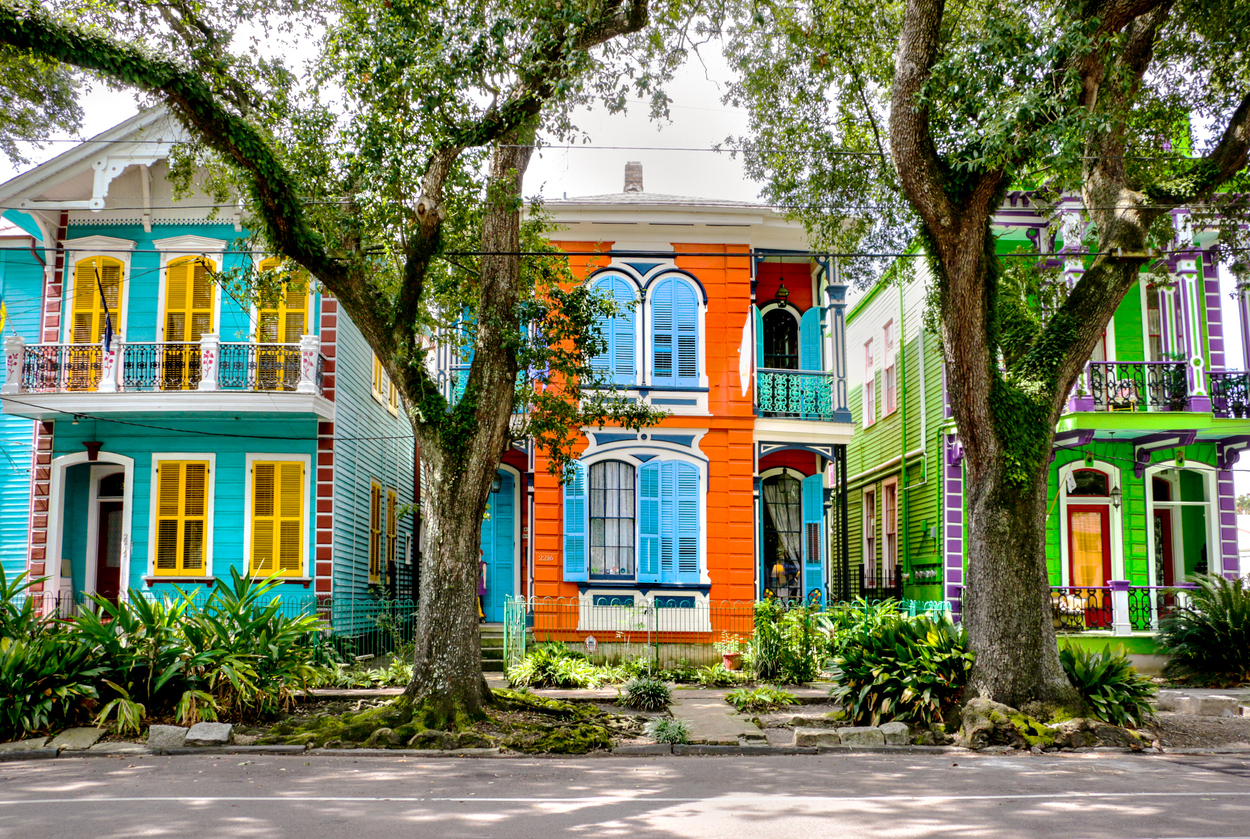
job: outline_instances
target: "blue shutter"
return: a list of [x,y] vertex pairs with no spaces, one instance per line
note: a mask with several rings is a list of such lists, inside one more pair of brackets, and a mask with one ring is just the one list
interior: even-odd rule
[[635,325],[636,303],[634,291],[628,282],[620,277],[608,276],[596,283],[596,288],[605,293],[615,301],[620,312],[603,325],[603,334],[606,344],[605,350],[591,359],[592,366],[609,374],[614,384],[633,385],[636,381],[635,352]]
[[823,371],[821,345],[822,345],[821,334],[820,309],[816,307],[812,307],[803,314],[800,319],[799,352],[800,358],[798,367],[802,370]]
[[660,463],[660,497],[659,501],[660,523],[660,570],[661,582],[668,583],[676,581],[675,553],[677,532],[675,462],[668,461]]
[[802,501],[804,566],[803,573],[805,602],[811,602],[814,591],[819,602],[824,603],[824,528],[823,481],[822,474],[818,473],[802,480]]
[[676,477],[676,554],[675,561],[677,581],[686,584],[698,584],[700,580],[699,555],[699,516],[700,484],[698,469],[689,463],[673,463]]
[[662,462],[651,462],[640,467],[638,474],[639,497],[638,510],[639,533],[638,548],[638,569],[637,580],[641,583],[656,583],[660,581],[660,469]]
[[672,285],[672,281],[661,284],[652,295],[652,384],[664,386],[675,386],[674,355],[674,343]]
[[697,387],[699,383],[698,344],[698,307],[694,291],[687,283],[675,280],[670,282],[674,290],[674,311],[676,334],[676,385],[681,386]]
[[580,462],[572,465],[573,477],[564,487],[564,518],[563,577],[564,581],[587,581],[588,575],[586,532],[586,469]]
[[668,279],[660,283],[652,294],[652,383],[661,386],[697,387],[699,383],[698,306],[694,290],[688,283],[677,279]]
[[764,367],[764,351],[762,315],[758,307],[752,304],[751,308],[753,312],[754,321],[755,343],[755,352],[754,365],[757,369]]
[[463,396],[466,387],[475,353],[475,320],[469,319],[460,322],[454,327],[457,343],[452,350],[456,353],[456,359],[452,365],[452,387],[451,400],[452,404],[457,404]]

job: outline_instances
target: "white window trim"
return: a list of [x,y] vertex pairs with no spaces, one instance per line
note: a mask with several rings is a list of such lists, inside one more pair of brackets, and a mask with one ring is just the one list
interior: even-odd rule
[[[123,474],[123,481],[127,470],[123,464],[93,464],[89,471],[89,483],[86,537],[86,549],[83,592],[97,593],[99,526],[99,504],[102,499],[99,493],[99,486],[102,479],[115,474]],[[127,508],[126,495],[130,489],[124,485],[122,500],[123,506],[123,522],[126,518]],[[119,587],[124,590],[128,581],[122,577]],[[116,496],[104,496],[103,500],[116,501]]]
[[[1205,504],[1208,574],[1219,575],[1224,573],[1223,545],[1219,519],[1219,472],[1208,464],[1195,462],[1196,467],[1179,467],[1194,471],[1202,475],[1206,484],[1207,501],[1199,503]],[[1146,496],[1146,520],[1148,524],[1147,556],[1150,585],[1162,586],[1164,582],[1156,580],[1156,563],[1153,533],[1153,519],[1155,504],[1151,490],[1152,479],[1165,470],[1178,468],[1174,459],[1152,464],[1144,470],[1144,485]],[[1183,552],[1183,523],[1180,516],[1174,516],[1172,522],[1173,544],[1173,568],[1174,580],[1183,580],[1184,559]],[[1177,506],[1165,505],[1164,509],[1179,510],[1186,506],[1198,506],[1193,502],[1181,502]],[[1173,488],[1175,498],[1179,491],[1179,480],[1168,478]]]
[[[638,458],[636,454],[657,454],[656,449],[631,446],[621,448],[600,450],[593,454],[585,455],[578,462],[586,468],[586,565],[589,578],[589,523],[590,515],[589,492],[589,467],[598,462],[608,460],[617,460],[633,465],[636,471],[646,463],[657,463],[667,461],[679,461],[693,465],[697,469],[699,478],[698,520],[699,540],[698,560],[699,564],[699,585],[710,585],[710,577],[707,564],[707,498],[709,490],[709,475],[708,462],[686,452],[664,451],[646,462]],[[637,547],[640,543],[638,530],[639,524],[638,507],[636,503],[635,510],[635,575],[632,585],[656,585],[652,583],[639,583],[637,579],[638,565]],[[641,485],[635,475],[635,493],[639,491]]]
[[[877,514],[877,502],[879,489],[876,484],[865,488],[861,492],[861,566],[872,569],[872,575],[875,579],[876,569],[876,548],[880,545],[878,532],[880,524],[880,518]],[[870,551],[870,539],[873,547]],[[870,529],[869,521],[873,522]]]
[[124,339],[130,296],[132,251],[136,246],[136,241],[104,236],[92,236],[62,241],[62,246],[69,252],[62,280],[61,309],[61,343],[68,343],[72,341],[73,302],[75,293],[75,266],[82,260],[101,256],[119,260],[123,265],[123,278],[117,318],[114,328],[116,339]]
[[[898,410],[899,406],[898,396],[900,391],[898,378],[899,338],[895,319],[890,319],[883,325],[882,330],[882,418],[892,415]],[[891,369],[894,373],[893,394],[893,407],[891,407],[889,398],[891,390],[887,383],[887,374]],[[886,340],[887,332],[892,340]]]
[[[243,553],[241,574],[251,576],[254,474],[254,462],[300,462],[304,464],[303,519],[306,531],[301,546],[301,569],[298,576],[280,577],[285,581],[293,581],[311,578],[310,559],[313,553],[313,540],[316,528],[312,510],[313,487],[315,476],[312,471],[311,454],[294,454],[246,453],[245,458],[245,505],[243,511]],[[383,512],[385,512],[385,499],[383,499]]]
[[[156,321],[156,343],[165,342],[164,334],[167,306],[166,292],[168,267],[171,262],[190,257],[203,257],[215,263],[215,270],[220,271],[224,269],[224,251],[226,245],[225,241],[189,236],[154,241],[152,245],[161,251],[159,263]],[[222,301],[223,291],[214,281],[213,330],[212,334],[219,336],[221,331]],[[218,249],[207,248],[200,250],[175,247],[197,244],[188,240],[219,245]]]
[[179,579],[179,575],[158,575],[155,570],[157,532],[158,482],[157,471],[160,461],[206,461],[210,464],[206,491],[205,540],[205,560],[202,576],[194,579],[214,579],[213,559],[215,536],[214,522],[215,506],[216,453],[210,452],[152,452],[151,457],[149,491],[149,516],[147,576],[155,583]]
[[[1070,502],[1077,505],[1107,505],[1109,509],[1109,525],[1111,532],[1111,558],[1112,580],[1125,580],[1123,536],[1123,505],[1118,508],[1111,502],[1110,493],[1122,486],[1121,471],[1118,467],[1108,462],[1096,460],[1089,464],[1083,459],[1077,459],[1061,467],[1058,471],[1058,481],[1060,525],[1060,586],[1070,586],[1070,565],[1071,561],[1068,536],[1068,513],[1069,499],[1066,484],[1067,479],[1072,472],[1087,469],[1094,469],[1108,474],[1109,495],[1105,497],[1078,497]],[[1153,548],[1148,546],[1148,556],[1153,557]],[[1147,543],[1153,543],[1153,538],[1148,538]]]
[[[862,413],[861,420],[861,427],[868,428],[875,424],[878,419],[876,415],[876,368],[877,352],[875,344],[877,339],[871,336],[861,346],[864,352],[861,358],[864,380],[861,386]],[[871,363],[868,359],[871,351]]]

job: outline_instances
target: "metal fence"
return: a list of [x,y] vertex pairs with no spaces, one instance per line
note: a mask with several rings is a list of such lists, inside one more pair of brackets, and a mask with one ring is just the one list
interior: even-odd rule
[[[1118,606],[1111,586],[1095,587],[1051,586],[1051,606],[1055,630],[1062,632],[1082,632],[1092,630],[1113,631],[1118,624],[1121,628],[1126,625],[1133,631],[1158,631],[1161,620],[1176,609],[1189,604],[1191,583],[1177,586],[1128,586],[1126,591],[1119,592],[1125,597]],[[1128,610],[1126,615],[1117,614],[1117,608]]]
[[[321,631],[314,643],[326,643],[341,660],[350,661],[389,654],[412,644],[415,637],[417,606],[413,599],[388,599],[275,594],[261,600],[266,607],[277,603],[279,614],[286,617],[313,616],[319,619]],[[81,592],[71,595],[54,592],[28,592],[15,599],[19,608],[27,599],[35,599],[38,612],[69,621],[86,611],[97,611],[99,604]],[[191,609],[202,611],[213,609],[211,590],[199,589],[187,595]],[[146,592],[131,592],[148,600],[175,601],[178,596]]]

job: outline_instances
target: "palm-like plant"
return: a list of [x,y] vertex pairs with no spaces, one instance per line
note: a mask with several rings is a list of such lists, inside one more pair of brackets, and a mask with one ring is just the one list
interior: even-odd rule
[[1212,574],[1196,577],[1197,589],[1193,591],[1190,603],[1179,608],[1161,621],[1158,639],[1171,656],[1164,672],[1169,678],[1216,686],[1232,686],[1250,680],[1250,591],[1242,579],[1229,580]]

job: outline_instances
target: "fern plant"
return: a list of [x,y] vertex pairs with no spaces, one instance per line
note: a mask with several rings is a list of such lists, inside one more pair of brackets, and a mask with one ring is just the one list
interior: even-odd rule
[[690,724],[687,720],[666,718],[652,720],[647,723],[644,730],[646,734],[658,743],[675,744],[689,744]]
[[1182,606],[1161,621],[1157,640],[1171,655],[1163,673],[1167,678],[1214,686],[1234,686],[1250,680],[1250,590],[1242,578],[1229,580],[1219,576],[1204,575],[1196,578],[1197,587],[1188,605]]
[[773,711],[785,706],[797,704],[797,699],[793,694],[770,685],[761,685],[754,688],[740,688],[729,692],[726,696],[726,701],[733,705],[739,713],[750,712],[760,713]]

